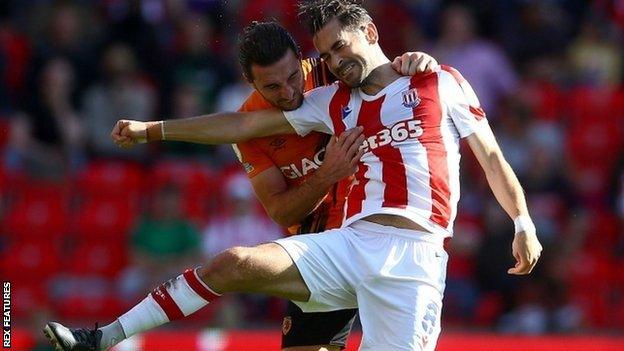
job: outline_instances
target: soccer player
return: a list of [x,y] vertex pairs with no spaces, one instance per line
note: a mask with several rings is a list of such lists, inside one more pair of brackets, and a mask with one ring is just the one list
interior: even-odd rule
[[[344,204],[357,163],[363,152],[349,153],[350,148],[358,149],[363,141],[360,130],[352,129],[331,140],[330,135],[314,131],[303,137],[292,134],[253,139],[233,146],[247,173],[258,197],[269,214],[277,223],[287,227],[290,234],[312,233],[340,227],[342,221]],[[335,80],[320,59],[312,58],[299,61],[300,53],[294,40],[283,26],[275,22],[259,23],[255,22],[246,28],[239,42],[239,61],[245,78],[256,90],[245,102],[239,111],[254,111],[274,107],[284,110],[293,110],[301,106],[304,92],[331,83]],[[302,351],[339,350],[345,347],[357,310],[352,309],[315,313],[305,313],[290,301],[282,325],[282,349]],[[395,69],[406,75],[412,75],[417,72],[429,71],[438,64],[432,57],[422,53],[407,53],[395,60]]]
[[514,221],[515,233],[512,249],[517,264],[507,271],[511,274],[529,274],[537,262],[541,249],[520,184],[502,154],[473,91],[457,71],[449,67],[437,68],[434,73],[403,77],[395,72],[380,47],[377,29],[365,9],[354,0],[317,0],[301,5],[302,18],[310,24],[315,46],[330,69],[342,82],[315,89],[307,94],[301,107],[292,111],[267,110],[248,113],[226,113],[179,120],[144,122],[123,120],[118,122],[111,133],[118,146],[127,147],[141,141],[172,140],[207,143],[230,143],[271,135],[296,132],[302,136],[313,130],[339,135],[349,128],[360,127],[365,137],[362,147],[364,151],[346,205],[342,227],[317,234],[296,235],[251,248],[234,248],[224,251],[204,266],[188,271],[157,288],[140,303],[102,331],[70,330],[57,323],[49,323],[44,329],[55,342],[76,349],[102,349],[122,339],[192,313],[226,292],[253,292],[274,295],[292,300],[306,313],[359,307],[363,331],[361,350],[434,350],[440,330],[440,316],[447,258],[442,242],[451,235],[459,193],[459,138],[465,138],[481,165],[497,200]]

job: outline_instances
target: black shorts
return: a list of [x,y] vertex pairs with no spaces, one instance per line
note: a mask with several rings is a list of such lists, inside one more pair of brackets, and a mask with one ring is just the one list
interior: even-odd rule
[[289,301],[285,317],[282,324],[282,348],[300,346],[323,345],[328,345],[339,346],[344,349],[358,310],[352,309],[318,313],[303,313],[300,308],[293,303]]

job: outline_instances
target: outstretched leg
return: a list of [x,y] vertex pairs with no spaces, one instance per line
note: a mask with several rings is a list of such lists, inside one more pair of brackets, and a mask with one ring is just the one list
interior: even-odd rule
[[160,285],[143,300],[112,323],[98,330],[69,329],[57,323],[48,323],[43,330],[58,350],[66,351],[79,350],[91,350],[95,351],[106,350],[130,336],[154,328],[170,321],[186,317],[203,307],[224,293],[235,292],[261,293],[297,301],[308,301],[310,293],[295,264],[285,250],[275,242],[252,247],[235,247],[224,251],[216,256],[206,265],[193,270],[188,270],[179,276]]

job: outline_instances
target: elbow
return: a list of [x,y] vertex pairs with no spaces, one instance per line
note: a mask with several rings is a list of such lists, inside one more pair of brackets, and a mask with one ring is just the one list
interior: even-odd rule
[[488,173],[494,173],[492,174],[500,173],[502,169],[509,166],[501,151],[497,150],[490,153],[487,158],[488,162],[487,163],[487,167]]
[[279,225],[283,227],[289,227],[298,224],[300,218],[295,218],[291,214],[284,210],[283,206],[279,207],[278,206],[274,206],[267,211],[272,220]]

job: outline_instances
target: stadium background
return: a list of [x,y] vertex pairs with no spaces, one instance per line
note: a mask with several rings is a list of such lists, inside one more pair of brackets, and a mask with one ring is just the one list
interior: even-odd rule
[[[237,108],[250,89],[240,78],[236,57],[236,37],[245,23],[265,18],[277,18],[294,33],[304,52],[313,55],[313,46],[295,17],[294,1],[127,0],[79,1],[0,1],[0,255],[2,279],[12,282],[13,343],[16,349],[47,350],[39,328],[49,319],[87,326],[96,321],[106,323],[140,299],[158,283],[236,243],[253,244],[279,236],[280,232],[263,214],[229,146],[218,147],[171,143],[143,145],[129,152],[117,149],[107,136],[116,119],[123,117],[147,120],[189,116]],[[624,332],[624,91],[622,85],[624,62],[624,2],[566,0],[448,1],[369,0],[365,3],[380,29],[382,46],[390,58],[407,50],[421,50],[460,70],[476,89],[505,154],[524,186],[545,252],[531,277],[508,277],[513,225],[495,202],[473,157],[463,159],[462,194],[449,265],[440,350],[495,343],[492,335],[464,333],[495,333],[508,348],[537,349],[526,341],[553,351],[555,344],[607,350]],[[188,320],[163,328],[141,341],[144,349],[218,349],[230,339],[252,345],[250,339],[277,346],[284,302],[256,296],[228,296]]]

